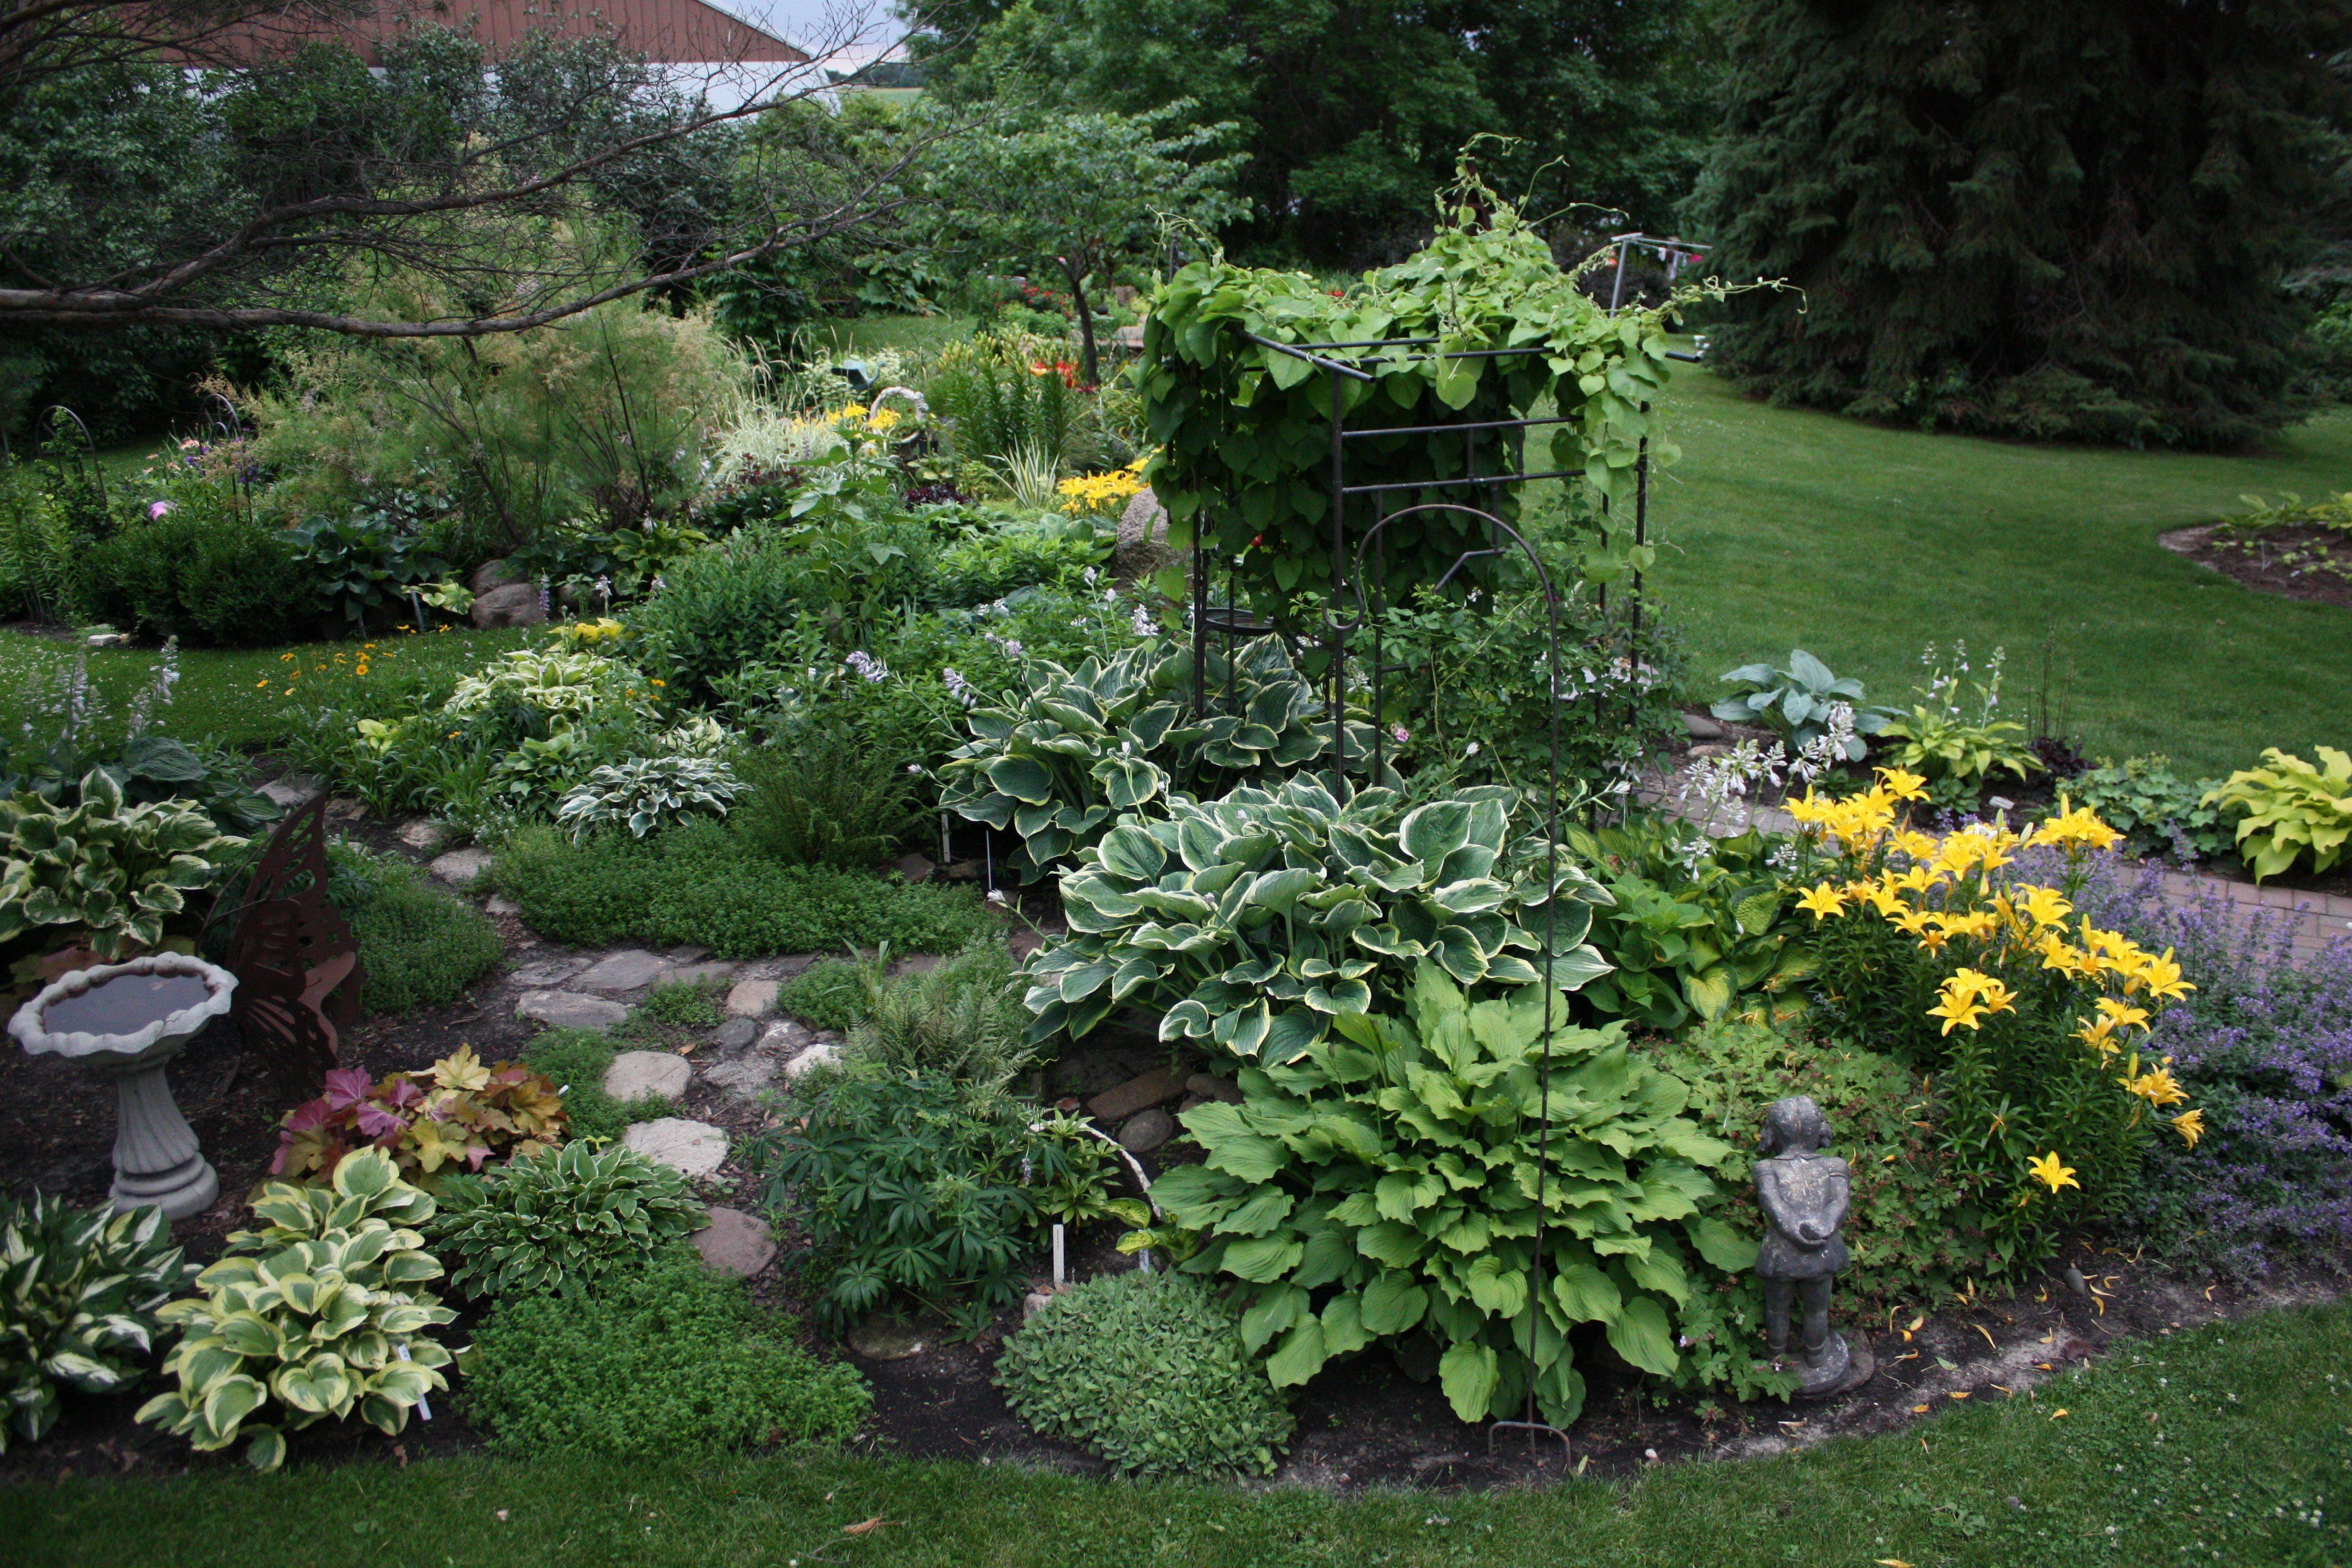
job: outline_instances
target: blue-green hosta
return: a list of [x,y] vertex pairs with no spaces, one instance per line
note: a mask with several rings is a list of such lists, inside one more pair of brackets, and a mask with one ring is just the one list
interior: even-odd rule
[[1551,921],[1553,983],[1572,989],[1608,968],[1584,939],[1608,892],[1563,858],[1557,868],[1556,900],[1548,899],[1540,844],[1510,853],[1512,791],[1486,785],[1416,805],[1391,788],[1355,789],[1343,804],[1318,777],[1298,776],[1273,791],[1245,787],[1213,803],[1172,798],[1166,818],[1124,817],[1061,883],[1069,937],[1034,955],[1027,970],[1034,1039],[1086,1034],[1118,1006],[1131,1003],[1162,1013],[1161,1038],[1192,1040],[1245,1060],[1287,1063],[1326,1037],[1334,1020],[1392,1005],[1424,958],[1465,985],[1523,986],[1538,982],[1546,921]]
[[399,1178],[391,1156],[372,1147],[340,1162],[331,1189],[272,1182],[253,1207],[265,1227],[231,1234],[231,1252],[198,1275],[199,1296],[165,1305],[159,1316],[184,1331],[163,1367],[178,1385],[142,1405],[136,1418],[188,1438],[198,1451],[218,1450],[244,1436],[249,1463],[272,1470],[285,1458],[285,1433],[354,1414],[390,1436],[402,1431],[415,1405],[447,1384],[439,1371],[452,1357],[426,1331],[456,1316],[419,1286],[444,1273],[415,1226],[433,1217],[434,1199]]
[[[1697,1261],[1732,1272],[1753,1267],[1755,1244],[1698,1210],[1716,1189],[1709,1173],[1733,1152],[1683,1114],[1688,1088],[1628,1052],[1622,1022],[1599,1030],[1567,1026],[1556,996],[1548,1051],[1541,987],[1472,1004],[1435,963],[1422,964],[1404,1012],[1339,1017],[1336,1037],[1287,1066],[1243,1069],[1241,1104],[1203,1104],[1181,1117],[1207,1160],[1168,1172],[1151,1189],[1171,1223],[1200,1233],[1205,1244],[1184,1268],[1241,1281],[1244,1338],[1278,1387],[1307,1382],[1329,1360],[1384,1341],[1435,1369],[1454,1412],[1467,1422],[1520,1410],[1531,1379],[1544,1419],[1564,1426],[1579,1413],[1585,1391],[1567,1339],[1580,1323],[1598,1323],[1624,1361],[1661,1377],[1679,1370],[1678,1334],[1702,1335],[1719,1314]],[[1534,1268],[1539,1186],[1545,1234],[1542,1268]]]
[[108,961],[161,944],[165,921],[185,909],[185,893],[212,886],[223,874],[222,861],[247,840],[219,834],[210,816],[185,800],[127,805],[121,786],[105,770],[94,770],[81,779],[79,802],[69,810],[56,808],[35,794],[0,800],[0,943],[42,926],[80,927],[90,950]]
[[[1164,639],[1129,648],[1105,663],[1090,658],[1072,669],[1044,660],[1031,666],[1028,689],[1011,706],[979,707],[968,718],[975,739],[954,752],[942,769],[943,804],[968,818],[1018,832],[1024,844],[1015,860],[1025,872],[1067,863],[1099,838],[1118,814],[1164,798],[1174,789],[1214,795],[1239,784],[1261,782],[1320,758],[1329,751],[1330,724],[1322,696],[1297,669],[1281,640],[1268,637],[1208,658],[1208,681],[1214,698],[1202,716],[1193,716],[1193,656],[1190,647]],[[1349,755],[1369,760],[1373,738],[1369,723],[1347,721]]]
[[94,1394],[118,1391],[136,1377],[134,1360],[152,1353],[159,1308],[196,1272],[171,1243],[161,1211],[151,1206],[119,1215],[109,1205],[79,1210],[37,1191],[28,1205],[5,1206],[0,1224],[0,1453],[5,1453],[11,1426],[26,1440],[37,1441],[57,1419],[59,1384]]

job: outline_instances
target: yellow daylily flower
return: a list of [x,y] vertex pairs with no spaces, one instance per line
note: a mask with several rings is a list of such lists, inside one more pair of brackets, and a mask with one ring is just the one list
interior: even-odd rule
[[1874,770],[1885,793],[1895,800],[1915,801],[1926,799],[1927,795],[1925,777],[1896,767],[1879,767]]
[[1831,883],[1823,881],[1798,898],[1797,908],[1811,912],[1817,921],[1844,912],[1843,895]]
[[2030,1160],[2028,1165],[2030,1176],[2044,1184],[2053,1194],[2067,1186],[2080,1187],[2075,1170],[2062,1163],[2056,1152],[2053,1151],[2044,1155]]
[[2202,1110],[2190,1110],[2172,1118],[2170,1123],[2184,1139],[2188,1146],[2193,1149],[2205,1131]]

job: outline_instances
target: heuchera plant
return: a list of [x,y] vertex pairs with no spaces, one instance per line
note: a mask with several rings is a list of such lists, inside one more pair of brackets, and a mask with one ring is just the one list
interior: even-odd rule
[[347,1154],[372,1145],[391,1154],[404,1178],[431,1177],[449,1164],[478,1172],[489,1158],[524,1158],[562,1143],[566,1118],[562,1096],[552,1081],[518,1063],[482,1064],[469,1047],[465,1046],[423,1072],[394,1073],[376,1082],[361,1068],[339,1068],[326,1074],[324,1094],[289,1111],[281,1125],[280,1147],[270,1167],[270,1174],[326,1183]]

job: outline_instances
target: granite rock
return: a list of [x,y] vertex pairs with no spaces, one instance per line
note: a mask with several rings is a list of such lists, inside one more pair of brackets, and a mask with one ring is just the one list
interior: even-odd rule
[[628,1010],[621,1005],[601,997],[558,990],[542,990],[527,993],[517,1002],[517,1016],[536,1021],[551,1027],[609,1029],[625,1020]]
[[631,1125],[623,1139],[625,1146],[692,1177],[714,1174],[726,1159],[729,1145],[726,1133],[713,1125],[681,1118],[669,1117]]
[[649,1097],[676,1101],[687,1091],[693,1069],[686,1058],[673,1052],[648,1050],[627,1050],[616,1054],[607,1070],[603,1086],[606,1094],[624,1103]]

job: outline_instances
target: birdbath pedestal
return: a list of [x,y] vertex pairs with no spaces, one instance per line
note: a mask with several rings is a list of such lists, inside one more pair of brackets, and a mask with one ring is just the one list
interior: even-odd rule
[[148,1205],[159,1206],[167,1219],[183,1218],[207,1209],[218,1193],[218,1176],[202,1155],[197,1139],[172,1097],[164,1068],[211,1019],[228,1012],[236,979],[226,970],[187,955],[159,953],[67,973],[17,1010],[8,1029],[29,1054],[53,1053],[79,1062],[97,1077],[117,1086],[118,1122],[110,1198],[120,1213]]

